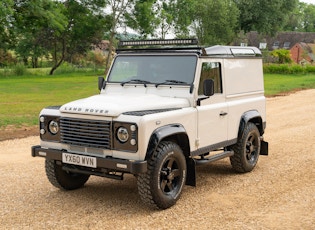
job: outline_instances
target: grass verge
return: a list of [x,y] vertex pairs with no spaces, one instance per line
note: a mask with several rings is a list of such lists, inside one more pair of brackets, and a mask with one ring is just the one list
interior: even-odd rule
[[274,96],[286,94],[290,92],[299,90],[315,88],[315,74],[291,74],[287,75],[283,74],[265,74],[264,76],[265,90],[265,95],[268,96]]
[[24,126],[30,126],[38,124],[38,115],[41,109],[48,106],[57,105],[61,105],[67,102],[92,95],[98,93],[97,84],[97,75],[83,75],[63,74],[65,75],[47,76],[26,76],[18,77],[0,78],[0,129],[9,125],[13,125],[17,127]]

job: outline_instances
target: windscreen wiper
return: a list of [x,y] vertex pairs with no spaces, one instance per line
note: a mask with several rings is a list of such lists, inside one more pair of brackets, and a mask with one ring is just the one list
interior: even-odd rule
[[128,83],[135,83],[144,84],[144,85],[146,88],[148,83],[149,85],[151,82],[145,80],[137,79],[133,79],[123,82],[121,82],[121,86],[123,86]]
[[176,80],[168,80],[164,81],[165,82],[155,84],[156,89],[159,85],[176,84],[189,84],[187,82]]

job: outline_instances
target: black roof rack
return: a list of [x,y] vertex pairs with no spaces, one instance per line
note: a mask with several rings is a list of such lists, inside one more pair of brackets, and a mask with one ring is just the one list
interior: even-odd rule
[[[162,53],[166,51],[173,53],[193,53],[204,56],[213,57],[261,57],[261,52],[258,48],[254,47],[227,46],[222,46],[220,45],[208,47],[204,47],[198,46],[198,40],[195,38],[188,38],[186,39],[163,39],[143,40],[119,41],[119,47],[116,51],[118,53],[132,53],[130,52],[143,53],[151,52],[158,53]],[[125,48],[120,48],[121,47],[127,47]]]
[[126,46],[151,46],[149,47],[156,46],[165,46],[174,45],[178,46],[183,45],[196,45],[198,44],[198,40],[195,38],[189,38],[185,39],[162,39],[144,40],[137,40],[125,41],[123,40],[119,42],[119,47]]
[[196,53],[200,54],[202,48],[198,46],[198,40],[194,38],[188,38],[186,39],[160,39],[146,40],[142,40],[120,41],[118,47],[119,48],[115,51],[118,53],[125,52],[123,53],[134,52],[138,52],[136,53],[143,52],[166,52],[164,51],[173,52],[185,52]]

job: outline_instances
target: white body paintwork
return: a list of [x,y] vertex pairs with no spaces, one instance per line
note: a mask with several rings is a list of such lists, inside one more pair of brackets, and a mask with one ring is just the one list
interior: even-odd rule
[[[52,115],[82,119],[130,122],[136,123],[138,127],[138,152],[131,152],[112,150],[97,150],[89,147],[75,146],[55,142],[41,141],[42,148],[64,149],[70,152],[94,156],[110,157],[133,160],[144,160],[145,158],[150,138],[157,128],[172,124],[180,124],[185,130],[188,137],[191,152],[209,146],[236,139],[238,133],[241,117],[245,112],[255,110],[260,114],[262,121],[266,122],[264,89],[262,67],[262,59],[252,57],[202,57],[198,58],[195,75],[193,92],[190,94],[190,86],[176,85],[161,85],[157,87],[150,83],[146,87],[142,84],[127,83],[123,87],[118,83],[107,83],[106,87],[98,95],[64,104],[59,110],[43,109],[40,115]],[[197,106],[199,79],[202,63],[211,61],[222,63],[222,94],[216,94],[204,100]],[[125,112],[151,110],[176,109],[171,111],[140,116],[126,115]],[[227,114],[221,117],[222,112]]]

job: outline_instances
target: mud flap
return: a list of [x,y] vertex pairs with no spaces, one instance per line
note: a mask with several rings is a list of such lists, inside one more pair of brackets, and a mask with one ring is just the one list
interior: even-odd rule
[[190,158],[186,158],[187,170],[186,186],[187,185],[192,186],[196,186],[196,163],[194,159]]
[[261,144],[260,155],[266,155],[267,157],[268,153],[268,142],[262,141],[261,140]]

